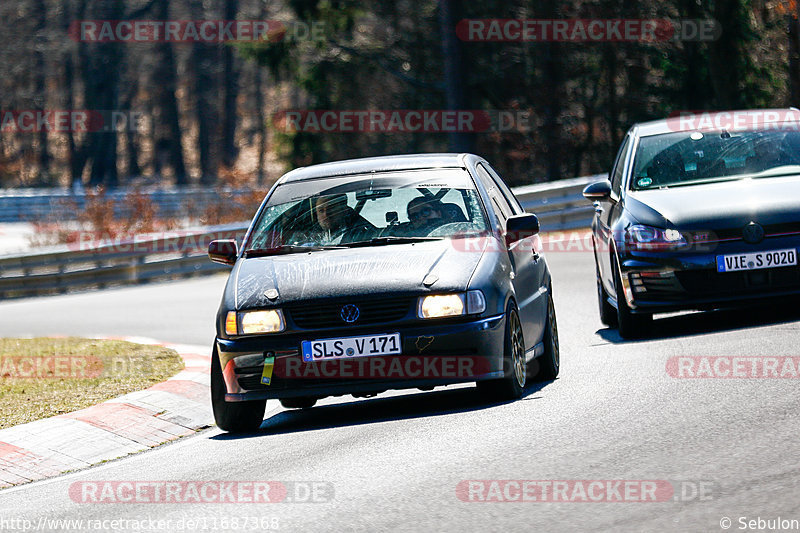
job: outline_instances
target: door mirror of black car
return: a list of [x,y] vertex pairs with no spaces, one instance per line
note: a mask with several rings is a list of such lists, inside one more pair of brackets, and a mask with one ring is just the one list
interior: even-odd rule
[[236,241],[231,239],[227,239],[225,240],[214,240],[209,243],[208,252],[209,258],[214,262],[227,265],[231,265],[235,264],[238,254],[238,246]]
[[509,217],[507,221],[505,238],[507,246],[524,239],[538,234],[540,230],[540,224],[537,216],[533,214],[522,214]]
[[612,189],[610,181],[608,179],[599,181],[593,183],[584,188],[583,195],[586,199],[594,201],[609,199]]

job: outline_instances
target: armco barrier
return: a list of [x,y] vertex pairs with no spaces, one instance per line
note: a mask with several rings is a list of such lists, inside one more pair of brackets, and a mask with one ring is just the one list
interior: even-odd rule
[[23,255],[0,257],[0,298],[5,299],[67,292],[92,288],[100,289],[110,286],[125,285],[194,276],[224,271],[226,267],[210,262],[206,254],[209,241],[220,238],[234,238],[241,241],[247,228],[247,223],[202,228],[198,230],[166,232],[157,238],[115,242],[92,246],[81,244],[56,247]]
[[[75,194],[63,189],[36,189],[0,190],[0,223],[21,222],[56,221],[61,222],[75,220],[76,208],[83,209],[86,204],[87,194],[83,192]],[[158,189],[154,190],[142,189],[138,191],[149,197],[156,209],[158,217],[167,218],[183,218],[202,211],[219,200],[219,191],[215,189],[192,187],[179,189]],[[121,188],[105,193],[105,199],[114,201],[115,217],[126,217],[131,207],[125,200],[132,189]],[[235,197],[244,191],[228,190]]]
[[[85,244],[50,248],[25,254],[0,257],[0,299],[5,299],[70,292],[75,290],[100,289],[110,286],[127,285],[202,275],[224,271],[226,267],[210,262],[206,254],[208,242],[216,238],[235,238],[241,242],[248,224],[244,223],[204,228],[193,231],[177,231],[154,238],[89,246]],[[581,195],[582,188],[605,175],[597,175],[515,188],[513,191],[526,211],[538,214],[543,231],[556,231],[588,226],[594,213],[593,207]]]

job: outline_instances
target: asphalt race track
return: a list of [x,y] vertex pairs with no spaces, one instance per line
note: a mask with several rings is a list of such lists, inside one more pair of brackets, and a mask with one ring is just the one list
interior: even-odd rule
[[[667,361],[676,356],[800,356],[800,311],[778,306],[753,310],[680,315],[658,320],[656,335],[645,341],[622,342],[615,331],[602,328],[597,316],[593,266],[590,252],[548,253],[553,276],[562,350],[561,378],[552,383],[529,387],[523,401],[501,404],[482,403],[473,386],[389,394],[361,401],[349,397],[328,399],[307,412],[287,411],[270,401],[261,431],[243,436],[227,436],[215,428],[139,455],[53,479],[0,492],[0,519],[51,519],[128,520],[205,518],[209,530],[234,530],[233,519],[270,518],[279,531],[535,531],[722,531],[728,517],[731,530],[741,530],[741,520],[800,519],[800,404],[797,379],[678,379],[667,374]],[[213,338],[213,319],[225,279],[218,277],[0,304],[0,336],[99,335],[146,336],[166,341],[210,345]],[[251,504],[245,503],[74,503],[68,492],[75,482],[96,481],[169,480],[173,481],[266,480],[301,483],[323,482],[328,502]],[[472,502],[459,499],[456,488],[464,480],[655,480],[670,483],[676,493],[665,501]]]

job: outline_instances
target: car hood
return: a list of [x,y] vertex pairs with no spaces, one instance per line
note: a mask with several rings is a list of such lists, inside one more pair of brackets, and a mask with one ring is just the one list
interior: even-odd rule
[[[255,308],[304,300],[352,295],[364,295],[391,292],[444,291],[465,291],[485,248],[485,244],[477,251],[466,251],[455,242],[446,240],[322,251],[243,259],[238,262],[232,277],[237,309]],[[277,290],[278,298],[271,300],[264,294],[271,289]],[[427,279],[430,286],[426,287],[422,281]]]
[[672,226],[688,229],[728,229],[741,228],[752,221],[768,226],[800,221],[800,176],[738,180],[657,190],[631,191],[626,198],[626,208],[636,220],[642,223],[659,227]]

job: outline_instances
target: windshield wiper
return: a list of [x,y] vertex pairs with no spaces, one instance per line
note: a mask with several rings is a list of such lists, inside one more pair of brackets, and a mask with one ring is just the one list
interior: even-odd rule
[[380,245],[401,244],[423,242],[444,240],[444,237],[417,237],[387,236],[383,236],[364,241],[359,241],[348,243],[342,243],[342,246],[349,247],[364,247]]
[[342,249],[342,246],[332,246],[314,245],[310,246],[292,245],[283,245],[278,247],[268,248],[256,248],[250,249],[244,252],[244,257],[250,258],[253,257],[259,257],[297,253],[302,253],[334,249]]

